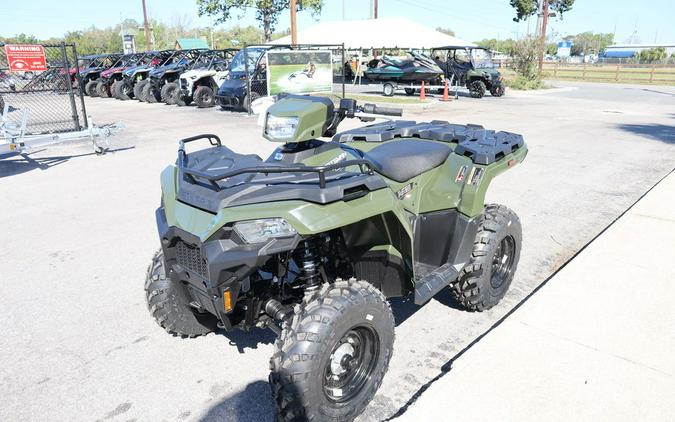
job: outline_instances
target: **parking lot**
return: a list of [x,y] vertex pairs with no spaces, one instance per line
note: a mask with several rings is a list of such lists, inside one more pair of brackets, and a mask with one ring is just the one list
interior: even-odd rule
[[[274,336],[271,331],[221,332],[194,339],[179,339],[166,334],[148,315],[143,289],[146,267],[159,244],[153,215],[160,199],[159,172],[175,159],[178,139],[200,133],[215,133],[233,150],[267,156],[276,146],[262,139],[255,118],[241,113],[96,98],[87,99],[88,113],[99,123],[125,122],[126,131],[111,139],[111,153],[97,157],[85,143],[33,153],[28,161],[18,157],[0,161],[0,214],[4,220],[0,238],[4,280],[0,285],[0,323],[6,330],[0,349],[1,420],[87,421],[98,420],[129,421],[272,421],[275,410],[266,380]],[[481,335],[675,166],[675,87],[571,83],[558,82],[556,88],[528,93],[510,92],[503,98],[472,99],[406,106],[404,118],[481,124],[488,128],[522,133],[531,150],[523,165],[494,180],[487,199],[513,207],[522,220],[524,241],[520,264],[510,292],[498,306],[484,313],[462,312],[444,291],[422,309],[403,299],[392,302],[397,322],[395,348],[390,368],[375,399],[358,420],[381,420],[404,413],[406,403],[444,369],[444,365]],[[348,121],[343,128],[357,126],[358,122]]]

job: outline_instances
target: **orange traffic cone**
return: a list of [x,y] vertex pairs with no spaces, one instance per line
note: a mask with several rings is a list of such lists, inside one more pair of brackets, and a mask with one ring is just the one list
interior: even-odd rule
[[446,78],[443,91],[443,95],[441,101],[445,102],[449,101],[449,97],[448,82]]
[[422,81],[420,93],[420,101],[424,101],[425,99],[425,83],[426,82]]

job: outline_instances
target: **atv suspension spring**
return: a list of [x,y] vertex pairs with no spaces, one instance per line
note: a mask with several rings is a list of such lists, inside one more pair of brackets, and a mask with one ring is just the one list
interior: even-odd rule
[[293,253],[293,258],[301,271],[297,278],[304,283],[306,288],[314,288],[320,285],[321,281],[321,276],[320,267],[322,263],[320,257],[320,251],[321,239],[316,237],[315,238],[307,239],[298,246]]

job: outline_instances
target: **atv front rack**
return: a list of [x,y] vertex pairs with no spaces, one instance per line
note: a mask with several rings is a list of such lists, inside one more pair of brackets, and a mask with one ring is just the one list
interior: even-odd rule
[[202,139],[208,139],[211,145],[223,147],[219,137],[213,134],[203,134],[184,139],[179,142],[178,156],[179,154],[178,164],[179,170],[191,180],[191,182],[196,183],[196,178],[206,179],[217,192],[223,188],[216,182],[243,174],[262,174],[266,175],[270,174],[291,173],[317,173],[319,178],[319,186],[321,189],[326,188],[326,173],[332,171],[352,166],[358,166],[362,174],[371,174],[376,173],[381,174],[371,161],[363,159],[352,159],[329,165],[321,166],[278,166],[264,165],[252,167],[245,167],[215,174],[193,169],[187,167],[188,159],[188,155],[185,151],[184,146],[187,143]]

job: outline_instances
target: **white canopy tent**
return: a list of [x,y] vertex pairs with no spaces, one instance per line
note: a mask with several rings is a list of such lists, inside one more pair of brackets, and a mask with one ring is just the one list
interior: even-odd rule
[[[403,17],[388,17],[377,19],[323,22],[297,32],[297,44],[344,44],[346,50],[370,49],[374,48],[393,49],[397,48],[404,49],[412,48],[421,49],[428,49],[444,46],[475,46],[475,44],[443,33],[411,20]],[[273,41],[269,44],[291,44],[291,36],[289,35]]]

